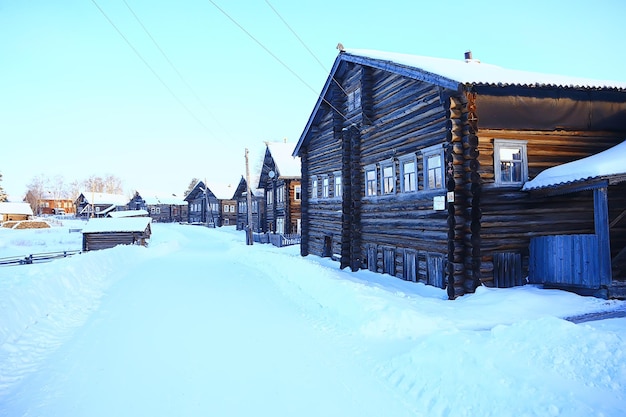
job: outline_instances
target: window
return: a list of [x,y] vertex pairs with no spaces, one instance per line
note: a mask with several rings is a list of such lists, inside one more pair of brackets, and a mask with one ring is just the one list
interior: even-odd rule
[[316,177],[315,176],[312,180],[311,194],[311,198],[313,199],[317,199],[318,197],[318,181]]
[[326,176],[325,175],[322,179],[322,197],[324,198],[328,198],[329,196],[329,178]]
[[294,200],[296,201],[300,201],[301,199],[301,187],[302,186],[298,185],[294,187]]
[[272,189],[268,189],[266,192],[266,201],[268,206],[274,205],[273,204],[273,191]]
[[348,92],[347,101],[348,112],[351,112],[356,110],[360,108],[361,106],[361,92],[360,88],[355,89],[355,90]]
[[276,221],[276,232],[280,234],[284,234],[284,218],[277,218]]
[[334,176],[334,197],[339,198],[342,196],[342,180],[341,173],[335,173]]
[[230,211],[231,213],[235,213],[235,205],[233,204],[234,205],[230,205]]
[[365,184],[366,196],[377,196],[377,188],[376,167],[373,165],[365,168]]
[[495,183],[498,185],[522,185],[528,179],[528,173],[526,141],[504,140],[494,139],[494,163]]
[[224,205],[223,207],[223,211],[224,213],[228,213],[229,211],[229,207],[228,205]]
[[429,189],[438,189],[444,187],[443,162],[443,149],[441,145],[437,145],[423,150],[422,151],[424,158],[424,188]]
[[389,194],[393,194],[395,190],[395,172],[393,162],[388,162],[381,165],[382,189],[382,194],[388,195]]
[[400,158],[401,192],[405,193],[417,191],[417,166],[415,154]]
[[161,211],[160,207],[156,207],[156,214],[160,214],[161,212]]
[[281,204],[284,203],[284,186],[280,186],[276,188],[276,190],[277,204]]

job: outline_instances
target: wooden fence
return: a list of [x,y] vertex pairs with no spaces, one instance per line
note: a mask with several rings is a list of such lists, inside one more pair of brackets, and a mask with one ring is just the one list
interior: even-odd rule
[[560,235],[536,237],[530,240],[529,283],[551,284],[596,289],[604,284],[601,280],[598,237],[593,234],[584,234],[580,235]]

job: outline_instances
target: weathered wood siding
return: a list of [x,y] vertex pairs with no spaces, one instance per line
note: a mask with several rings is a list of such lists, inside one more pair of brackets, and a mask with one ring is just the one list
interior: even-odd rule
[[[481,281],[488,286],[494,285],[494,257],[503,252],[518,252],[522,258],[522,274],[527,277],[530,239],[536,236],[594,233],[594,213],[593,196],[591,191],[582,191],[577,193],[546,197],[536,197],[517,188],[495,187],[493,139],[527,140],[529,180],[546,168],[583,158],[607,149],[623,140],[623,136],[616,133],[602,132],[524,131],[479,129],[479,160],[482,185],[481,207],[482,213],[480,237],[481,241]],[[613,219],[618,216],[619,207],[626,208],[623,193],[613,192],[609,187],[609,202],[614,208],[609,218]],[[624,238],[618,233],[624,230],[622,225],[611,230],[613,254],[620,247],[624,247]]]
[[112,248],[118,245],[138,245],[147,246],[150,235],[147,230],[143,232],[138,231],[134,232],[114,232],[92,233],[83,233],[83,251],[99,250]]
[[[318,120],[306,150],[302,155],[304,188],[311,199],[312,178],[318,179],[318,195],[303,205],[308,208],[303,214],[303,253],[321,255],[342,254],[342,267],[349,266],[390,273],[401,278],[412,277],[425,283],[428,279],[427,254],[439,254],[440,263],[431,262],[432,268],[443,269],[448,252],[449,218],[446,210],[433,210],[433,197],[446,195],[446,189],[424,190],[423,155],[418,151],[433,145],[441,145],[443,149],[448,142],[446,104],[439,87],[385,72],[353,66],[340,81],[344,91],[349,92],[361,86],[361,107],[354,112],[349,111],[344,93],[335,87],[331,88],[330,103],[343,114],[332,111],[329,105],[322,105],[324,112]],[[389,162],[393,163],[396,174],[395,192],[390,195],[364,196],[364,166]],[[416,155],[418,176],[418,192],[400,193],[399,156]],[[343,198],[335,198],[333,187],[333,172],[342,171]],[[345,233],[357,221],[360,240],[357,252],[351,246],[355,244],[354,233],[349,236]],[[329,198],[321,198],[322,179],[326,176],[330,179]],[[408,264],[417,271],[404,271],[405,251],[415,253]],[[348,130],[354,123],[361,123],[355,133]],[[436,285],[442,286],[445,278],[439,277]],[[377,167],[379,191],[381,178]],[[342,166],[342,153],[344,162],[352,167]],[[353,150],[349,143],[360,148]],[[355,142],[353,135],[359,136]],[[356,259],[343,259],[349,256]],[[368,247],[370,252],[368,265]]]

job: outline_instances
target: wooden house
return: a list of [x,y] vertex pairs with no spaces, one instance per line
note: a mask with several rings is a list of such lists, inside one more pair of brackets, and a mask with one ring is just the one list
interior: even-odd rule
[[76,215],[79,217],[89,218],[94,217],[105,217],[110,211],[126,210],[128,203],[128,197],[121,194],[100,193],[90,192],[84,192],[79,194],[74,203],[76,210]]
[[212,184],[210,188],[218,199],[219,209],[219,221],[218,226],[235,226],[237,223],[237,203],[234,197],[236,189],[230,184]]
[[82,251],[98,250],[110,248],[120,245],[138,245],[147,246],[149,240],[151,235],[151,217],[123,217],[121,218],[91,218],[82,230],[83,240]]
[[147,211],[154,222],[178,222],[187,221],[188,215],[188,202],[173,195],[171,196],[147,196],[143,197],[139,192],[135,192],[134,196],[128,203],[128,210],[143,210]]
[[40,194],[29,190],[24,200],[30,204],[33,211],[39,215],[75,214],[76,212],[73,199],[65,196],[49,192],[44,192]]
[[264,193],[266,212],[266,230],[272,233],[285,234],[300,234],[301,228],[301,169],[300,158],[292,156],[294,144],[282,142],[267,142],[262,168],[260,173],[258,186]]
[[[252,230],[256,233],[262,233],[266,232],[265,209],[265,201],[263,191],[258,189],[252,189],[251,192],[252,218]],[[242,177],[234,193],[233,198],[236,202],[237,206],[236,230],[245,230],[248,223],[248,208],[247,195],[248,189],[246,180]]]
[[15,221],[28,220],[33,217],[33,211],[29,203],[7,202],[0,202],[0,222],[11,221]]
[[188,213],[187,222],[191,224],[203,224],[211,227],[215,227],[219,225],[219,201],[213,192],[205,186],[204,182],[199,181],[184,199],[188,205]]
[[[524,183],[546,169],[606,150],[626,138],[626,84],[516,71],[482,63],[467,53],[464,60],[442,59],[373,51],[341,50],[294,151],[302,162],[302,255],[337,256],[341,266],[357,270],[363,268],[448,289],[449,299],[473,291],[480,285],[504,287],[524,284],[528,272],[531,239],[536,236],[594,233],[593,196],[588,192],[562,195],[555,199],[539,198],[522,189]],[[624,194],[611,193],[609,223],[624,209]],[[612,257],[623,248],[623,228],[611,229]]]

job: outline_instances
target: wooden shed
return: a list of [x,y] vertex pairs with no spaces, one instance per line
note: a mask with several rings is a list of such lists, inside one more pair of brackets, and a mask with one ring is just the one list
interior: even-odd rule
[[94,218],[90,219],[82,230],[83,238],[82,250],[85,251],[105,249],[114,247],[118,245],[138,245],[147,246],[149,240],[151,235],[151,217],[123,217],[121,218]]
[[[454,60],[363,50],[340,51],[294,151],[302,162],[302,255],[338,256],[341,268],[366,269],[446,288],[450,299],[472,291],[479,285],[506,287],[525,284],[528,273],[530,240],[537,236],[594,233],[593,192],[566,194],[550,201],[522,190],[523,185],[543,170],[595,154],[620,143],[626,136],[626,83],[602,81],[517,71],[482,63],[466,52],[465,59]],[[615,193],[608,206],[623,207],[624,194]],[[617,215],[611,208],[609,223]],[[611,248],[613,257],[621,248]]]
[[9,221],[27,220],[33,217],[33,211],[29,203],[2,202],[0,202],[0,222]]

